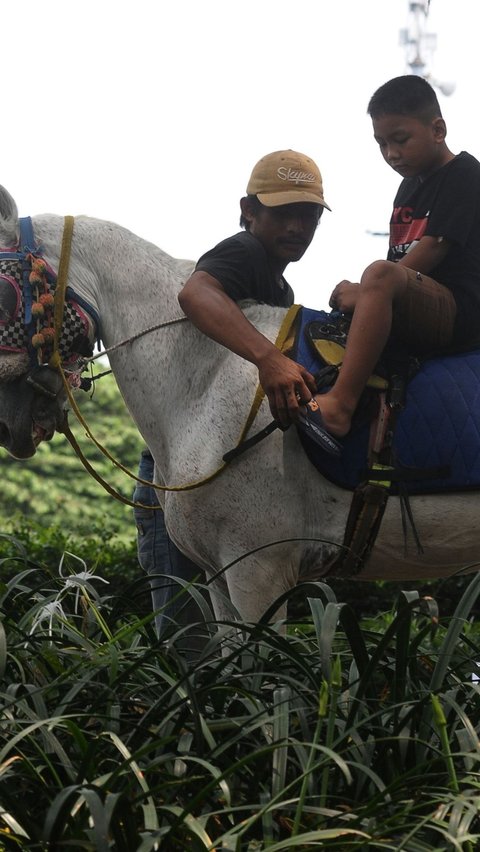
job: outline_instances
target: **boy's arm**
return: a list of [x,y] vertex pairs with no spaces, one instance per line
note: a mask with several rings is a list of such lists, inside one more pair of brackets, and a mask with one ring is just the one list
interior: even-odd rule
[[445,258],[451,246],[451,242],[441,237],[423,236],[398,262],[399,264],[415,270],[428,276]]
[[230,298],[216,278],[201,270],[194,272],[183,288],[178,297],[180,305],[193,324],[203,333],[245,359],[256,365],[259,372],[259,380],[268,398],[273,417],[286,427],[297,413],[299,405],[298,394],[302,403],[306,403],[316,391],[315,381],[309,372],[299,364],[283,355],[276,347],[249,322],[234,300]]

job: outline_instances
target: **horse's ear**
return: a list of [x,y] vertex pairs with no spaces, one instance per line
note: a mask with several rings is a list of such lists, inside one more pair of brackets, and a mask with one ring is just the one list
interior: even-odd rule
[[4,187],[0,186],[0,246],[5,247],[9,247],[17,242],[18,236],[18,213],[17,206],[14,200]]

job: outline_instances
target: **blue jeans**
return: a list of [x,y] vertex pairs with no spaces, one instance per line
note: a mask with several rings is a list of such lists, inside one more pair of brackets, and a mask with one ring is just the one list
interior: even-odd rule
[[[175,623],[179,628],[203,621],[203,613],[187,591],[182,594],[182,586],[174,581],[176,577],[187,582],[199,581],[204,582],[204,572],[183,554],[169,538],[161,509],[149,509],[134,507],[134,516],[137,529],[137,549],[140,566],[149,577],[157,634],[160,638],[169,624]],[[133,495],[133,500],[147,506],[159,506],[155,490],[138,482]],[[153,481],[154,461],[148,450],[143,450],[137,476],[148,481]],[[188,647],[199,646],[194,639]],[[172,581],[163,576],[157,575],[168,575]],[[195,640],[199,629],[195,629]]]

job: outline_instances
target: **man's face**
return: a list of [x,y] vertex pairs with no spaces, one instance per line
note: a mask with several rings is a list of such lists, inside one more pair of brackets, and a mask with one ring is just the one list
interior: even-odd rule
[[445,140],[445,126],[442,119],[435,119],[429,123],[425,123],[413,117],[392,114],[388,114],[372,119],[375,140],[379,145],[383,158],[395,171],[403,177],[425,176],[440,166],[442,153],[441,143]]
[[263,206],[253,214],[244,213],[250,224],[250,233],[260,240],[264,247],[270,260],[279,262],[284,268],[288,263],[297,261],[302,257],[312,240],[324,208],[318,204],[300,202],[274,207]]

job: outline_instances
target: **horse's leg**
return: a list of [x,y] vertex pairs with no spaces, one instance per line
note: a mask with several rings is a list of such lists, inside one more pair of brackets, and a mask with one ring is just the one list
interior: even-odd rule
[[[226,578],[229,596],[242,621],[249,622],[258,622],[270,606],[282,595],[296,586],[298,582],[298,561],[288,557],[288,552],[279,557],[272,548],[271,558],[265,558],[265,550],[258,556],[249,556],[226,572]],[[287,606],[284,602],[275,613],[274,620],[286,618]]]

